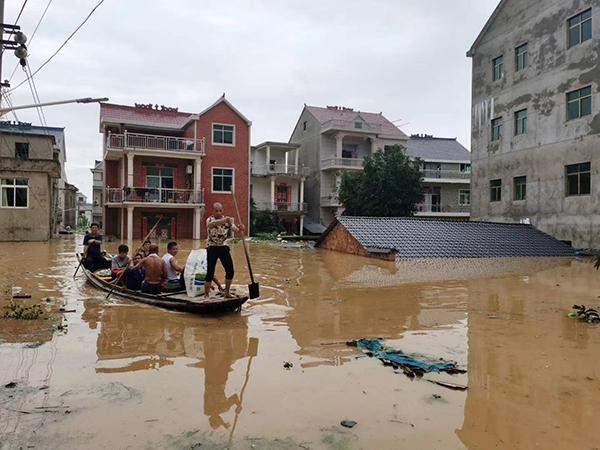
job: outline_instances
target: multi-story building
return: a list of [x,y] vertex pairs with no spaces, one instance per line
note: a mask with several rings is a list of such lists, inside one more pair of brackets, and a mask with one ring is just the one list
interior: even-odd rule
[[581,248],[600,248],[600,242],[600,138],[600,81],[598,69],[600,65],[600,32],[591,23],[600,21],[600,4],[591,0],[572,1],[542,0],[534,2],[523,0],[502,0],[467,54],[473,61],[472,110],[472,218],[497,221],[528,221],[545,232]]
[[243,224],[248,227],[250,130],[251,124],[224,96],[199,114],[184,113],[169,107],[139,104],[132,106],[101,103],[100,118],[100,130],[103,134],[104,148],[104,232],[130,241],[140,239],[160,220],[155,237],[165,239],[199,239],[205,236],[205,204],[209,206],[209,214],[215,201],[222,203],[227,214],[236,217],[231,193],[235,193]]
[[305,186],[305,197],[309,206],[307,220],[309,229],[314,232],[322,231],[342,209],[337,193],[341,178],[341,170],[361,170],[364,157],[388,146],[397,145],[406,146],[407,136],[380,113],[369,113],[338,106],[318,107],[305,105],[291,136],[290,143],[299,145],[299,163],[312,170]]
[[91,222],[99,224],[101,228],[103,228],[104,192],[104,161],[95,159],[94,168],[90,169],[92,173],[92,217]]
[[308,169],[300,164],[300,152],[299,145],[295,144],[276,142],[265,142],[257,146],[252,147],[251,158],[251,197],[257,209],[275,212],[279,220],[289,233],[303,234],[304,216],[307,211],[307,205],[304,201],[304,187]]
[[458,142],[456,138],[442,138],[424,134],[411,135],[406,145],[406,154],[412,158],[419,158],[422,163],[423,178],[422,183],[423,192],[421,201],[417,206],[416,216],[468,219],[470,210],[470,179],[471,173],[470,152]]
[[77,226],[79,226],[81,217],[85,217],[85,221],[88,223],[92,223],[93,217],[93,208],[92,204],[87,202],[87,196],[81,192],[77,192],[76,198],[77,202]]
[[63,227],[67,229],[75,229],[77,226],[78,209],[77,200],[77,195],[78,189],[75,185],[65,182],[64,192],[64,216]]
[[56,233],[58,198],[64,195],[57,185],[63,174],[54,135],[37,130],[33,130],[27,125],[17,125],[0,121],[0,241],[44,241],[49,239]]

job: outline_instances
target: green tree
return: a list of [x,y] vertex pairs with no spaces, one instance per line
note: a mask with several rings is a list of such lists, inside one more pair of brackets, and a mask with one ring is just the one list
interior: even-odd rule
[[77,228],[80,231],[86,231],[89,226],[89,222],[87,218],[84,214],[81,214],[78,219]]
[[253,199],[251,199],[250,208],[250,216],[251,232],[253,236],[266,233],[277,233],[284,230],[283,226],[280,224],[276,213],[272,211],[262,210],[258,210]]
[[372,155],[365,157],[363,164],[364,170],[359,172],[343,171],[339,193],[339,199],[345,208],[344,215],[355,216],[388,217],[397,217],[412,216],[415,211],[421,195],[421,181],[422,177],[420,160],[411,160],[404,152],[402,146],[396,145],[379,151]]

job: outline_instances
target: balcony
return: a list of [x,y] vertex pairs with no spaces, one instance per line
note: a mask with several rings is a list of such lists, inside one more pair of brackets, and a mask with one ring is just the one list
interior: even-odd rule
[[308,167],[282,164],[277,163],[273,164],[254,165],[254,163],[251,167],[252,175],[255,176],[309,176],[310,170]]
[[[337,131],[339,130],[351,132],[366,133],[370,134],[381,133],[382,129],[381,125],[370,124],[360,121],[356,121],[336,119],[332,119],[322,124],[322,132],[325,133],[331,131]],[[360,123],[359,127],[355,126]]]
[[308,210],[307,203],[283,202],[257,202],[256,205],[257,209],[262,210],[278,212],[285,213],[300,213],[305,214]]
[[469,172],[464,172],[456,170],[445,170],[427,169],[422,170],[424,181],[429,182],[445,182],[466,183],[470,183],[471,173]]
[[321,160],[321,170],[328,170],[332,169],[341,170],[363,170],[363,158],[335,158],[330,158]]
[[416,216],[464,216],[468,217],[470,214],[470,205],[449,204],[429,203],[421,203],[417,205],[417,209]]
[[205,156],[205,140],[181,137],[153,135],[148,134],[132,133],[116,134],[110,133],[106,136],[105,147],[105,151],[118,150],[116,151],[131,150],[153,152],[173,152],[174,154],[181,153],[187,156],[191,153],[197,156]]
[[165,188],[137,187],[126,187],[122,188],[106,188],[106,203],[110,205],[119,204],[179,205],[182,206],[196,206],[204,204],[204,190],[171,189]]
[[322,207],[341,207],[342,205],[337,195],[333,194],[329,194],[331,195],[322,195],[320,200],[321,206]]

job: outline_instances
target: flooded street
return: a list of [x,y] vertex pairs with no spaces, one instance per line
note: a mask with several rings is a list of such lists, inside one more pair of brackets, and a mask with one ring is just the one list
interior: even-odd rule
[[[0,448],[165,448],[390,449],[394,448],[479,449],[501,448],[600,449],[600,438],[595,430],[600,392],[600,326],[581,323],[566,316],[572,304],[600,305],[600,277],[588,260],[556,259],[404,263],[397,268],[393,263],[312,249],[285,249],[266,244],[250,245],[262,298],[246,303],[241,313],[210,318],[172,312],[106,296],[87,285],[82,274],[73,279],[81,237],[65,237],[48,243],[0,244],[2,294],[15,285],[34,295],[27,303],[44,303],[54,316],[53,320],[0,320]],[[464,375],[425,374],[424,378],[413,380],[346,344],[346,340],[377,336],[401,351],[452,360],[468,370]],[[248,281],[241,244],[235,244],[236,284]],[[467,391],[457,391],[426,382],[427,378],[468,385]],[[344,418],[359,423],[350,430],[339,425]],[[59,314],[59,306],[76,312]],[[220,266],[216,276],[224,278]],[[68,326],[56,329],[63,320]],[[180,244],[189,250],[191,242]]]

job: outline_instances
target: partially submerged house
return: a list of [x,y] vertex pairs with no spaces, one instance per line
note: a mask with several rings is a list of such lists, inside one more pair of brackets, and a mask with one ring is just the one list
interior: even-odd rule
[[393,260],[416,258],[492,258],[515,257],[547,257],[574,256],[574,251],[570,246],[542,232],[530,225],[522,224],[460,221],[414,218],[384,218],[340,216],[333,221],[317,243],[320,248],[380,259]]

